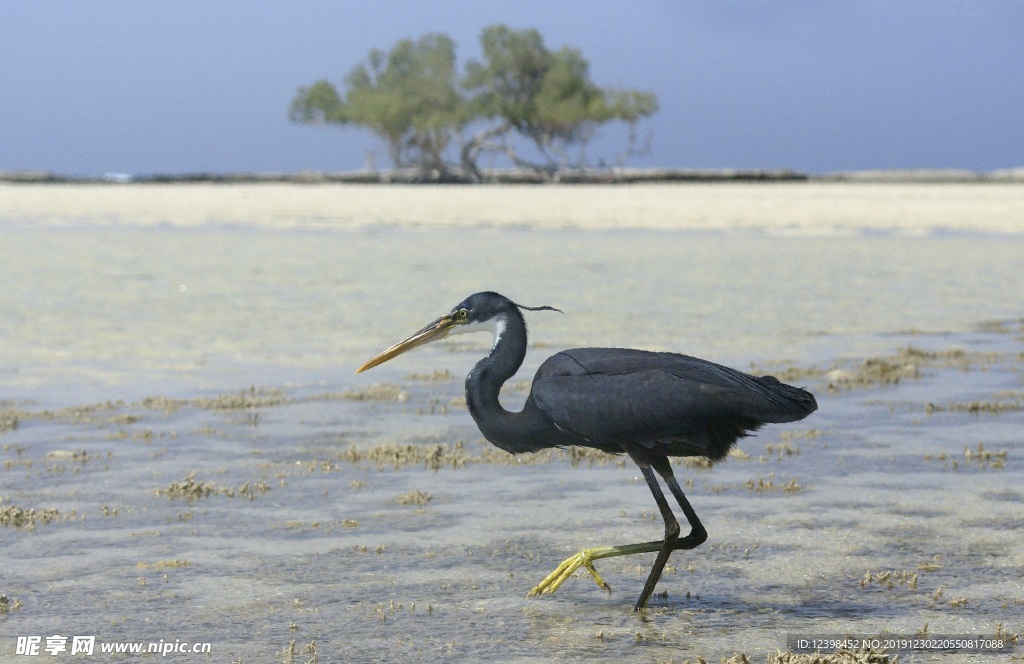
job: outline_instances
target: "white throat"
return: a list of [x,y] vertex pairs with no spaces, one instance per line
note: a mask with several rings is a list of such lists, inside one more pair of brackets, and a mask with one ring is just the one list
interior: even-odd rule
[[499,342],[506,329],[507,321],[505,316],[501,315],[482,322],[474,322],[458,326],[453,329],[452,334],[464,334],[478,332],[491,332],[493,335],[492,352]]

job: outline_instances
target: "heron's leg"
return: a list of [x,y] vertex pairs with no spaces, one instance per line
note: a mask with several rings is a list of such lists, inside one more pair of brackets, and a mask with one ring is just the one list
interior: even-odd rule
[[680,532],[680,527],[664,496],[649,462],[645,459],[641,461],[640,456],[630,451],[630,455],[639,465],[649,486],[665,522],[665,538],[640,596],[634,608],[638,610],[645,608],[657,582],[660,578],[671,552],[675,549]]
[[688,535],[677,542],[675,548],[678,550],[695,548],[705,542],[708,536],[706,531],[675,478],[668,457],[651,457],[651,464],[666,482],[683,511],[692,530]]
[[661,490],[651,466],[651,460],[643,449],[629,454],[639,466],[650,488],[665,521],[666,531],[666,540],[625,545],[598,547],[583,550],[565,560],[549,575],[530,591],[529,596],[554,593],[579,567],[585,567],[600,587],[610,592],[610,587],[598,574],[592,563],[598,559],[643,553],[658,552],[658,556],[635,608],[640,609],[646,605],[661,574],[672,550],[676,547],[680,528]]

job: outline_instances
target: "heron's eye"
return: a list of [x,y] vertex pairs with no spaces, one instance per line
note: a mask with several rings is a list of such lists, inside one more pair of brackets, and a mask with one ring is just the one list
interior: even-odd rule
[[459,310],[458,314],[459,318],[463,319],[467,318],[468,314],[467,310],[463,308]]

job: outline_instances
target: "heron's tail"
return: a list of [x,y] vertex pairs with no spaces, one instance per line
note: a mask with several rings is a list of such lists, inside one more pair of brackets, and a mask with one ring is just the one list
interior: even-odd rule
[[783,383],[772,375],[758,377],[758,381],[770,390],[776,407],[776,415],[778,419],[772,418],[767,422],[780,423],[798,421],[803,419],[817,410],[818,406],[814,395],[806,390]]

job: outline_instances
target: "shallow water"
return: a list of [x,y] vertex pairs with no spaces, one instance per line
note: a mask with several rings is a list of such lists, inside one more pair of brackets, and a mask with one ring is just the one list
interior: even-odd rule
[[[16,225],[0,231],[5,259],[0,265],[0,508],[36,509],[34,528],[0,526],[0,591],[21,604],[0,617],[0,659],[12,659],[17,635],[97,635],[97,641],[210,641],[212,656],[169,654],[174,661],[284,661],[294,640],[294,661],[321,660],[681,660],[785,651],[787,635],[879,632],[984,633],[1024,630],[1022,511],[1024,380],[1020,237],[970,234],[783,236],[755,231],[409,230],[280,230]],[[582,547],[656,539],[662,525],[638,470],[626,461],[555,454],[515,459],[483,443],[460,399],[462,378],[486,347],[484,337],[424,348],[358,377],[353,367],[477,290],[495,289],[527,305],[552,304],[566,314],[531,313],[532,348],[504,401],[515,408],[535,367],[555,349],[576,345],[622,345],[682,351],[739,366],[792,373],[819,396],[820,411],[804,422],[767,428],[712,471],[676,464],[684,488],[711,535],[704,547],[674,554],[645,618],[631,612],[654,555],[598,561],[612,595],[579,575],[548,598],[523,596],[562,559]],[[878,383],[862,362],[883,356],[886,382]],[[981,655],[937,655],[944,661],[985,661]]]
[[[1022,306],[1020,257],[1024,236],[933,236],[783,237],[752,232],[550,231],[469,229],[458,231],[247,231],[243,229],[78,228],[4,230],[0,299],[0,386],[52,405],[165,393],[189,393],[288,382],[363,385],[351,375],[351,367],[477,290],[497,290],[527,305],[552,304],[566,314],[531,314],[534,341],[552,349],[576,345],[618,345],[675,350],[736,363],[790,357],[808,360],[883,352],[893,345],[884,335],[906,332],[933,334],[964,332],[981,322],[1019,316]],[[448,362],[444,349],[428,349],[375,371],[379,380],[441,367],[463,375],[476,359],[471,355]],[[526,360],[536,366],[545,354],[538,351]]]

